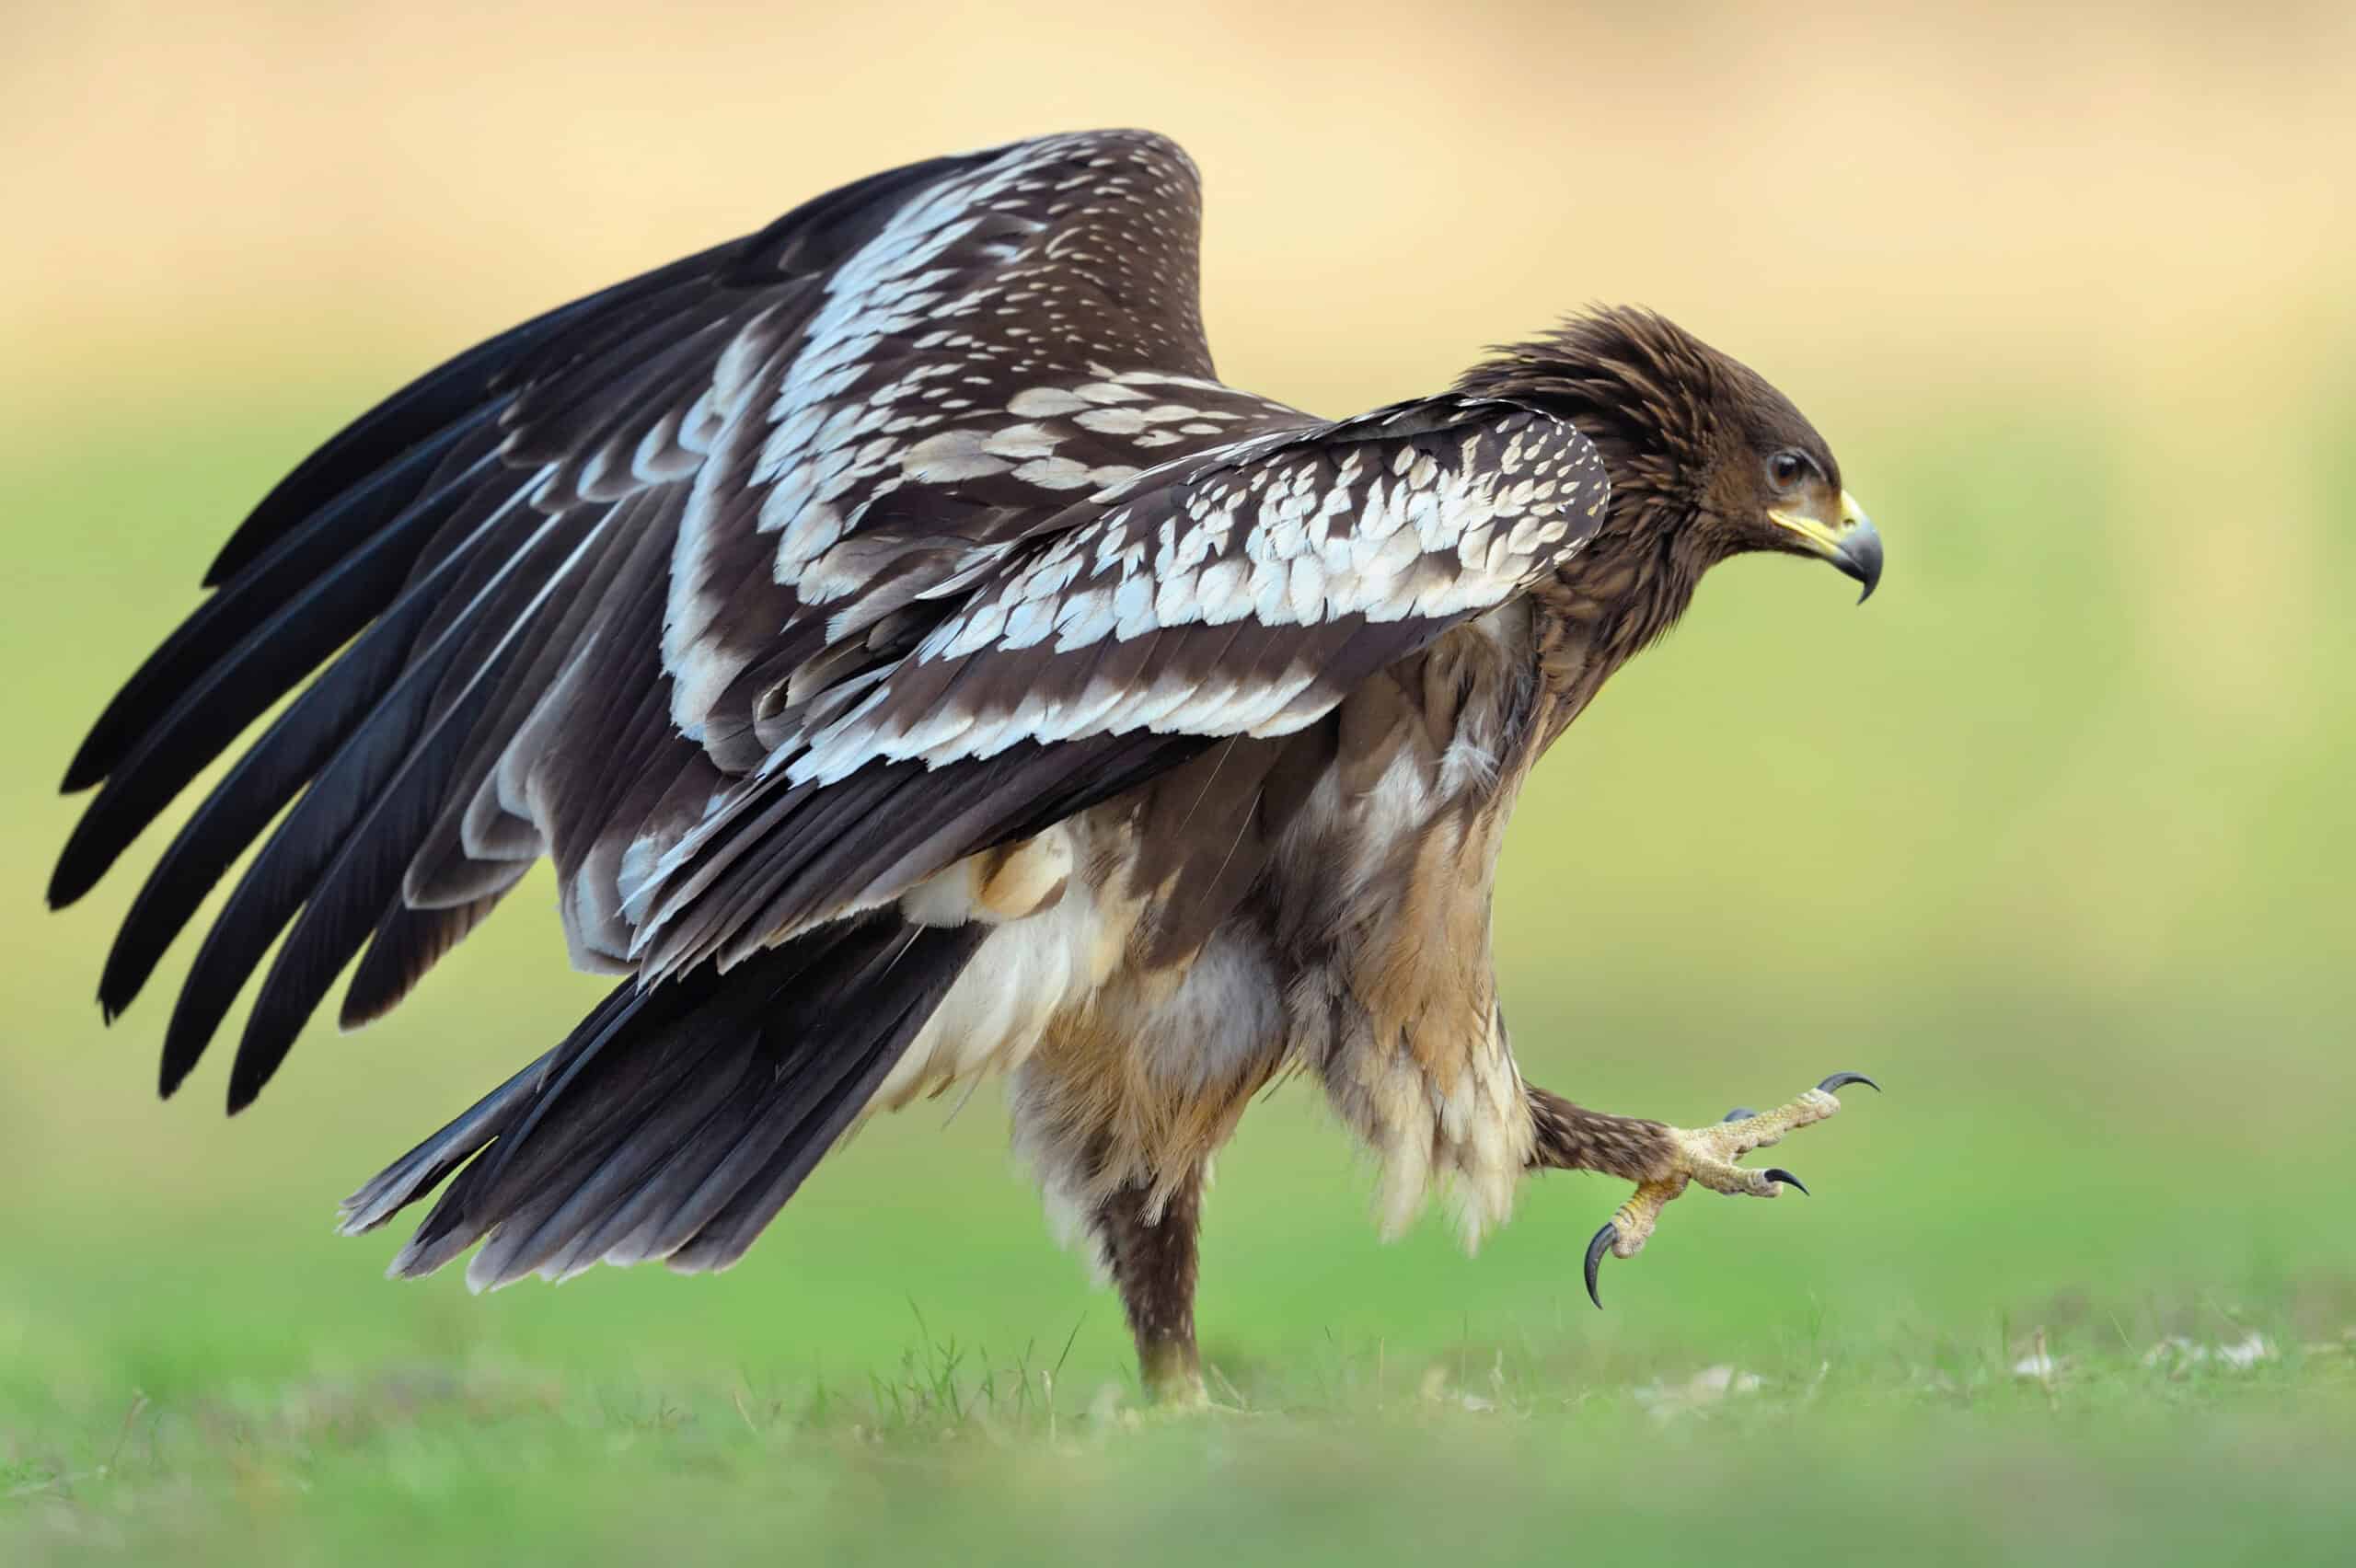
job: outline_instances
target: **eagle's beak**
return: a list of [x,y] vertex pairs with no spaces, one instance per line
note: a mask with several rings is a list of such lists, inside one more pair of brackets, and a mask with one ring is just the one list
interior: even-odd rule
[[1771,510],[1766,514],[1772,524],[1797,536],[1806,550],[1827,560],[1863,585],[1859,603],[1871,596],[1882,572],[1883,548],[1878,532],[1852,495],[1842,492],[1839,520],[1834,525],[1802,513]]

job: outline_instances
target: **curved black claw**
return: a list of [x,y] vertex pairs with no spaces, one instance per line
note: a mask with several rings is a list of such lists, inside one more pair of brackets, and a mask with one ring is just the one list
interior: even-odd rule
[[1836,1072],[1823,1079],[1817,1087],[1820,1091],[1832,1092],[1846,1085],[1853,1083],[1862,1083],[1880,1093],[1880,1085],[1864,1074],[1853,1072]]
[[1603,1257],[1619,1238],[1615,1223],[1608,1221],[1591,1239],[1586,1251],[1584,1270],[1586,1286],[1591,1299],[1600,1310],[1601,1307],[1598,1286],[1600,1266]]
[[1808,1190],[1788,1170],[1779,1168],[1768,1168],[1762,1173],[1767,1179],[1796,1189],[1801,1192],[1803,1195],[1808,1195]]
[[1722,1123],[1729,1123],[1757,1115],[1757,1111],[1746,1106],[1738,1106],[1727,1113],[1722,1119]]

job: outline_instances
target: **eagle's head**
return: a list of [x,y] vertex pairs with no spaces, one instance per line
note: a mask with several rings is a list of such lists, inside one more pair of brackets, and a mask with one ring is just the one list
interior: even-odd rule
[[1827,443],[1792,402],[1757,374],[1654,312],[1610,307],[1571,319],[1551,333],[1506,348],[1462,377],[1459,391],[1520,401],[1566,419],[1600,448],[1612,489],[1609,516],[1595,543],[1611,554],[1657,558],[1689,590],[1706,567],[1738,553],[1765,550],[1821,558],[1861,583],[1867,597],[1879,579],[1883,557],[1880,536],[1842,484],[1839,466]]

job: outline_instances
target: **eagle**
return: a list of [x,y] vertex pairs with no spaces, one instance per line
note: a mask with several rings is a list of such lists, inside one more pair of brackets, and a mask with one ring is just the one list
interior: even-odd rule
[[543,314],[456,356],[364,412],[276,484],[220,549],[202,601],[121,687],[70,764],[65,790],[97,789],[54,870],[50,903],[69,905],[250,725],[277,710],[173,835],[122,922],[98,988],[110,1022],[132,1003],[200,905],[260,839],[202,940],[163,1034],[160,1090],[174,1093],[266,959],[228,1077],[230,1112],[253,1101],[341,974],[347,1029],[386,1014],[548,856],[572,962],[623,978],[570,1034],[352,1193],[341,1227],[364,1233],[439,1191],[388,1272],[420,1276],[468,1252],[473,1287],[649,1260],[702,1272],[737,1261],[817,1164],[871,1115],[997,1074],[1009,1077],[1015,1144],[1122,1297],[1146,1389],[1180,1405],[1205,1400],[1193,1317],[1200,1210],[1213,1159],[1263,1087],[1299,1072],[1377,1156],[1380,1223],[1393,1233],[1444,1192],[1469,1241],[1507,1217],[1526,1174],[1588,1170],[1634,1184],[1585,1257],[1633,1257],[1687,1186],[1771,1198],[1796,1179],[1738,1159],[1836,1112],[1842,1072],[1775,1109],[1692,1129],[1587,1109],[1527,1080],[1516,1064],[1491,960],[1492,884],[1508,813],[1530,768],[1622,665],[1676,623],[1711,565],[1750,550],[1818,558],[1873,591],[1883,548],[1822,436],[1762,377],[1653,312],[1599,307],[1482,360],[1447,391],[1330,421],[1228,386],[1215,375],[1198,306],[1199,173],[1170,139],[1121,130],[1047,136],[896,167],[815,197],[764,228]]

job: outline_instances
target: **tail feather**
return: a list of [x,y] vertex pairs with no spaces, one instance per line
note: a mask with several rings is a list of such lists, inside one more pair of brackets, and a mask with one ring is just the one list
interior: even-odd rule
[[682,1270],[722,1268],[737,1259],[855,1120],[987,933],[987,928],[925,928],[879,915],[820,927],[723,973],[709,965],[648,988],[626,980],[559,1045],[365,1184],[343,1205],[345,1233],[375,1228],[456,1173],[388,1272],[399,1277],[429,1274],[482,1241],[467,1274],[473,1289],[496,1287],[534,1273],[560,1279],[596,1262],[664,1258]]
[[[890,1057],[869,1063],[857,1076],[841,1078],[822,1097],[814,1096],[792,1136],[777,1139],[761,1169],[707,1219],[698,1217],[697,1228],[672,1248],[668,1235],[661,1239],[668,1266],[681,1273],[716,1272],[734,1264],[791,1197],[839,1133],[830,1134],[824,1144],[802,1134],[814,1124],[847,1129],[877,1090],[897,1057],[896,1049]],[[921,1029],[947,986],[945,982],[920,1005],[912,1001],[905,1005],[891,1032],[903,1044]],[[965,927],[976,946],[987,929]]]
[[492,1141],[533,1095],[567,1047],[563,1043],[550,1050],[374,1177],[341,1203],[338,1230],[352,1237],[380,1228],[399,1211],[430,1191]]
[[712,1123],[757,1094],[756,1044],[733,1029],[717,1048],[699,1055],[695,1071],[678,1076],[670,1090],[618,1126],[608,1118],[606,1131],[582,1138],[563,1165],[525,1189],[468,1267],[469,1282],[480,1289],[538,1271],[557,1253],[589,1232],[641,1187],[680,1166],[684,1158],[710,1154]]

